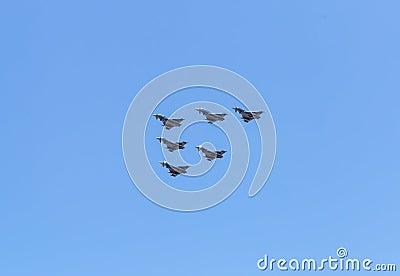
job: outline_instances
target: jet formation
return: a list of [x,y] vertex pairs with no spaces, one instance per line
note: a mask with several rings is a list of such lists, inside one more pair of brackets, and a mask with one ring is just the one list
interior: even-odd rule
[[[182,125],[183,118],[169,118],[161,114],[152,114],[156,119],[161,121],[163,126],[168,130],[174,127],[178,127]],[[194,109],[204,116],[208,123],[213,124],[218,121],[224,121],[227,114],[225,113],[213,113],[203,108]],[[209,161],[222,158],[226,151],[222,150],[216,151],[208,149],[201,145],[195,147],[198,151],[203,153],[203,157]],[[238,107],[234,107],[233,110],[241,115],[242,120],[247,123],[255,119],[259,119],[264,111],[247,111],[243,109]],[[165,145],[168,151],[173,152],[177,150],[182,150],[188,142],[184,141],[180,142],[173,142],[163,137],[156,137],[159,142]],[[169,164],[166,160],[159,163],[168,169],[171,176],[175,177],[180,174],[186,174],[190,166],[176,166]]]
[[201,146],[196,146],[197,150],[202,152],[207,160],[211,161],[217,158],[223,158],[223,154],[227,152],[225,150],[217,151],[210,150],[200,145]]
[[196,108],[195,110],[199,112],[199,114],[203,114],[205,118],[208,122],[209,123],[214,123],[217,121],[223,121],[225,116],[228,114],[224,113],[212,113],[209,111],[205,109],[201,108]]
[[167,138],[160,137],[155,138],[161,142],[159,143],[161,143],[165,144],[167,149],[171,152],[172,152],[179,149],[184,149],[187,142],[183,141],[184,142],[172,142],[166,139]]
[[191,166],[175,166],[171,165],[166,161],[161,162],[159,163],[164,167],[165,167],[169,170],[169,174],[173,177],[175,177],[180,174],[184,174],[187,173],[187,169]]
[[263,111],[246,111],[238,107],[234,107],[233,109],[234,111],[239,113],[241,116],[244,122],[248,123],[249,122],[254,119],[259,119]]
[[181,124],[184,119],[182,118],[177,119],[173,118],[168,118],[165,116],[161,114],[153,114],[154,117],[162,122],[162,125],[168,130],[174,127],[182,126],[181,125]]

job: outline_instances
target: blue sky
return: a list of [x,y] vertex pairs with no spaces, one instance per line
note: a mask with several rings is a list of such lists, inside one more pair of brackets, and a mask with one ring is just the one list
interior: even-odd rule
[[[399,185],[400,127],[399,123],[400,21],[398,14],[400,4],[396,1],[260,1],[250,4],[245,1],[157,2],[107,1],[4,1],[0,5],[0,82],[1,164],[0,189],[0,275],[260,275],[272,272],[258,271],[256,263],[265,253],[278,258],[322,257],[333,255],[338,247],[345,246],[352,257],[368,257],[378,262],[400,263]],[[277,133],[277,152],[275,165],[268,183],[255,198],[247,198],[249,183],[245,181],[234,194],[221,204],[205,211],[185,213],[164,209],[146,199],[133,185],[126,171],[121,150],[122,127],[125,114],[135,94],[151,79],[171,69],[192,64],[210,64],[233,70],[251,81],[263,95],[273,115]]]

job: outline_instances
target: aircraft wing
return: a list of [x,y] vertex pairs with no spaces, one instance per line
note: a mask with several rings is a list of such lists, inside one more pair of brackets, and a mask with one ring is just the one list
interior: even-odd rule
[[164,141],[163,139],[163,143],[168,147],[173,146],[173,143],[165,139]]
[[242,116],[242,119],[245,120],[243,121],[247,123],[254,119],[253,117],[248,117]]
[[208,122],[213,123],[217,121],[222,121],[224,120],[224,116],[228,115],[227,114],[221,113],[218,114],[214,113],[210,113],[205,116],[207,121],[210,121]]
[[178,168],[185,170],[186,170],[191,166],[178,166]]
[[178,149],[178,146],[176,144],[169,141],[165,141],[167,142],[164,142],[167,148],[170,152],[172,152]]
[[169,168],[169,173],[172,175],[170,176],[174,176],[174,177],[178,175],[179,174],[181,174],[172,168]]
[[215,152],[211,151],[206,150],[208,151],[204,152],[205,158],[210,161],[214,160],[217,156],[217,154]]
[[207,116],[206,119],[208,122],[213,123],[217,121],[218,121],[218,119],[214,117]]
[[184,120],[184,118],[181,118],[177,119],[173,119],[173,121],[180,123]]
[[178,149],[178,147],[168,146],[167,147],[168,151],[173,152]]

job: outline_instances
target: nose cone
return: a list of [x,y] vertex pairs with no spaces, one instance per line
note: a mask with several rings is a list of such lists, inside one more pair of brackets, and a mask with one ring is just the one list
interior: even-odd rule
[[201,144],[200,146],[196,146],[195,148],[199,151],[202,147]]
[[165,161],[161,161],[159,162],[164,168],[167,163],[166,161]]
[[157,137],[155,138],[161,142],[162,138],[163,137]]

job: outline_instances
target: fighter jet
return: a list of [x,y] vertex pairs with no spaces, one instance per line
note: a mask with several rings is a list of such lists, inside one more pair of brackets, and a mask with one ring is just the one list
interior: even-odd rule
[[185,119],[181,118],[177,119],[170,118],[167,118],[166,116],[159,114],[153,114],[154,117],[162,122],[163,126],[168,130],[172,128],[177,126],[181,126],[181,122]]
[[186,170],[191,166],[173,166],[168,163],[166,162],[168,161],[164,161],[159,163],[164,167],[168,168],[169,172],[169,174],[173,177],[175,177],[180,174],[184,174],[188,172]]
[[224,153],[226,153],[227,152],[223,150],[219,151],[215,151],[209,150],[204,147],[200,145],[201,146],[196,146],[197,150],[202,152],[207,160],[211,161],[217,158],[222,158]]
[[259,119],[263,111],[246,111],[238,107],[233,107],[234,111],[240,113],[244,122],[248,123],[250,121],[254,119]]
[[223,121],[225,116],[228,114],[224,113],[212,113],[209,111],[205,109],[201,108],[196,108],[195,110],[199,112],[199,114],[203,114],[208,122],[208,123],[212,123],[211,124],[217,121]]
[[185,148],[185,144],[187,144],[188,143],[184,141],[182,142],[172,142],[166,139],[167,138],[159,137],[155,137],[161,142],[159,143],[164,143],[169,151],[172,152],[179,149],[183,149]]

